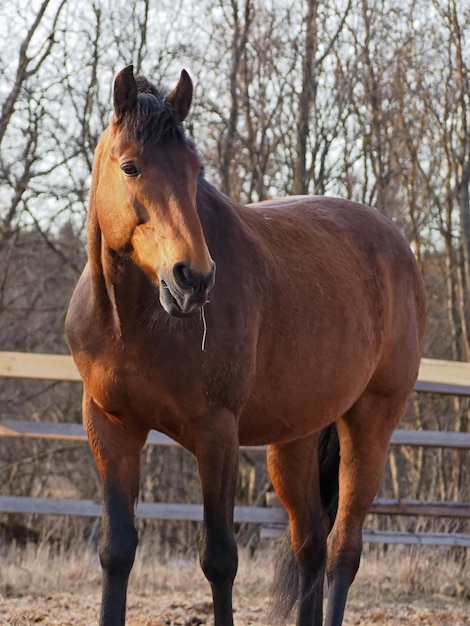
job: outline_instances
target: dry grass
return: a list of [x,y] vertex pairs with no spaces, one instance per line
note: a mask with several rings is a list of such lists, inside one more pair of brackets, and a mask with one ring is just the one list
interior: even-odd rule
[[[389,550],[385,557],[381,551],[372,550],[365,554],[358,578],[351,591],[345,624],[380,624],[385,625],[406,624],[464,626],[470,625],[470,590],[466,585],[470,579],[468,565],[465,570],[443,551],[423,548],[419,550],[397,547]],[[100,591],[100,569],[96,549],[89,545],[81,544],[67,550],[53,548],[47,543],[22,547],[11,545],[2,550],[0,576],[0,626],[27,626],[31,624],[70,626],[88,626],[97,622]],[[132,573],[128,603],[128,623],[132,626],[158,626],[184,624],[194,615],[211,624],[211,603],[209,588],[194,556],[174,558],[162,557],[161,551],[142,544]],[[270,587],[275,559],[275,551],[270,547],[259,551],[252,560],[242,551],[234,598],[237,625],[271,626],[267,620]]]

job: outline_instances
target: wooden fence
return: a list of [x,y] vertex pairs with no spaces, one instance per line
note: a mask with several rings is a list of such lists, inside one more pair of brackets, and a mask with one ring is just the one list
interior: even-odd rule
[[[0,377],[27,378],[47,380],[80,381],[79,375],[70,356],[0,352]],[[428,359],[422,359],[416,390],[450,394],[470,395],[470,364]],[[96,517],[101,514],[101,503],[85,500],[0,496],[0,513],[58,514]],[[369,512],[376,514],[457,518],[470,518],[470,503],[406,501],[391,499],[376,499]],[[9,420],[0,415],[0,437],[27,437],[69,440],[86,440],[83,426],[76,424],[44,423]],[[392,531],[372,531],[364,530],[364,542],[459,546],[470,546],[470,534],[427,533],[412,533]],[[451,448],[465,450],[470,450],[470,433],[431,431],[419,431],[399,429],[393,435],[391,445],[400,445]],[[261,524],[263,537],[274,537],[279,535],[286,522],[286,514],[283,508],[276,507],[236,506],[235,511],[235,522]],[[136,515],[140,517],[173,520],[202,521],[202,506],[193,504],[147,503],[137,504]],[[146,445],[177,446],[175,442],[161,433],[151,431]],[[253,452],[264,453],[266,448],[261,446],[242,448]]]

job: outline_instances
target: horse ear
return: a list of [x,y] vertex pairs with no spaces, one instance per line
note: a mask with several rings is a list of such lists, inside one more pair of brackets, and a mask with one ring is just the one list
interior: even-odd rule
[[116,119],[119,120],[122,118],[123,114],[135,108],[137,101],[137,87],[133,72],[133,65],[129,65],[119,72],[114,83],[114,108]]
[[183,68],[178,82],[176,86],[166,98],[166,102],[170,104],[172,108],[174,118],[177,123],[183,122],[186,118],[189,112],[192,100],[193,90],[193,85],[189,75]]

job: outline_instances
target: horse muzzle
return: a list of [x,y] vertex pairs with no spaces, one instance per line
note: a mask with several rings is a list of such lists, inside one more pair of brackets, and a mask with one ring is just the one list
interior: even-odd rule
[[211,270],[205,275],[195,272],[185,263],[179,263],[175,264],[172,271],[160,279],[160,301],[163,307],[168,314],[179,317],[183,317],[193,315],[203,307],[207,301],[207,297],[215,282],[215,264],[213,261]]

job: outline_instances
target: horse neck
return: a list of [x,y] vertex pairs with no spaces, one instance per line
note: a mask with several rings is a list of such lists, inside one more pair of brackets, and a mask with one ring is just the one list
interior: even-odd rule
[[[132,261],[110,249],[105,242],[100,229],[93,201],[90,206],[88,221],[88,259],[95,303],[100,313],[113,327],[117,335],[121,334],[120,329],[123,321],[132,323],[134,317],[149,317],[152,307],[157,317],[161,307],[159,303],[158,289]],[[258,285],[261,278],[260,271],[267,264],[256,236],[250,224],[253,214],[250,209],[238,204],[220,192],[206,181],[202,179],[198,184],[197,208],[206,240],[210,251],[218,265],[217,276],[225,275],[225,280],[234,291],[243,274],[245,282],[252,275],[254,266],[258,271]]]
[[235,280],[241,266],[246,265],[248,269],[254,262],[259,266],[264,265],[263,256],[256,233],[251,224],[254,215],[250,209],[236,202],[219,191],[204,179],[198,182],[198,194],[197,201],[198,211],[205,237],[211,253],[219,266],[222,261],[228,270],[233,269]]

